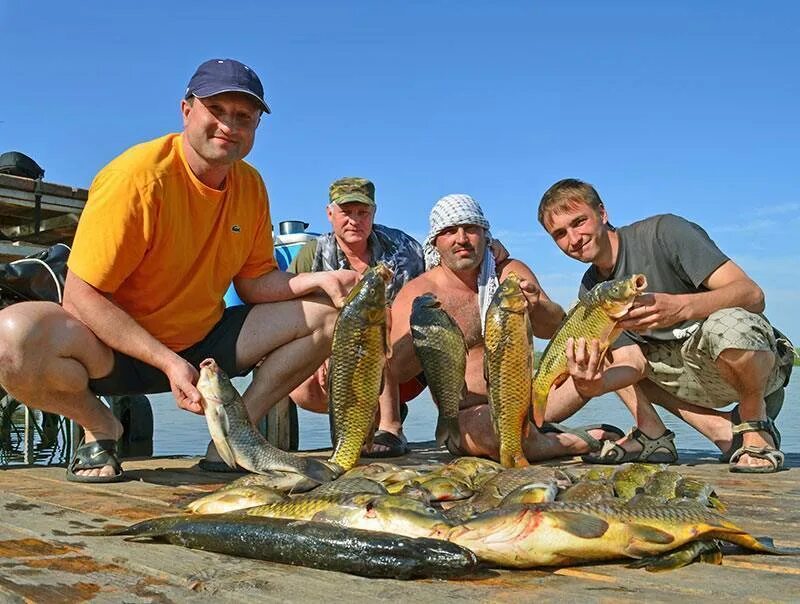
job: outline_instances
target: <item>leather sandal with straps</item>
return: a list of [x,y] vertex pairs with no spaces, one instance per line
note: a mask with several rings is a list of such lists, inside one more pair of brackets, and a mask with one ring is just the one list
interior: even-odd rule
[[[748,421],[739,423],[733,426],[733,432],[734,438],[748,432],[765,432],[770,435],[776,446],[767,446],[761,447],[744,445],[735,450],[730,457],[729,466],[730,471],[736,473],[773,473],[783,469],[784,461],[784,454],[779,450],[780,444],[780,435],[771,419],[766,420]],[[755,466],[742,466],[736,464],[743,455],[747,455],[753,458],[767,460],[771,465]]]
[[667,429],[662,435],[653,439],[634,426],[625,438],[634,440],[642,445],[642,451],[628,451],[614,441],[605,441],[602,448],[598,453],[582,456],[582,460],[586,463],[605,464],[620,464],[629,462],[652,463],[665,463],[669,464],[677,462],[678,454],[674,444],[675,433]]

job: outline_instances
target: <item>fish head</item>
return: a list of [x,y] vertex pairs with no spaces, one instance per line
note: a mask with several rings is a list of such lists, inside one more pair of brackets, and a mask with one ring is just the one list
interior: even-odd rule
[[412,303],[412,314],[411,312],[412,320],[416,316],[422,315],[430,309],[437,309],[441,307],[441,304],[435,294],[430,292],[427,292],[415,298]]
[[520,285],[520,277],[512,270],[499,285],[493,299],[500,308],[507,312],[521,313],[525,311],[527,307],[527,300],[522,291]]
[[363,320],[369,324],[383,323],[386,319],[386,286],[393,274],[392,270],[385,264],[379,263],[374,267],[368,268],[359,282],[351,291],[345,300],[343,312],[357,312],[361,315]]
[[205,410],[219,406],[225,406],[237,403],[238,393],[227,375],[217,364],[214,359],[209,358],[201,362],[200,367],[200,376],[196,387],[202,396],[202,403]]
[[619,318],[628,312],[637,296],[644,292],[647,286],[646,276],[642,274],[635,274],[626,278],[605,282],[598,285],[591,292],[596,301],[603,309],[606,314],[613,318]]
[[363,514],[365,522],[371,523],[376,529],[408,536],[418,537],[435,536],[450,528],[450,523],[439,511],[421,501],[407,497],[392,495],[374,497],[364,505]]

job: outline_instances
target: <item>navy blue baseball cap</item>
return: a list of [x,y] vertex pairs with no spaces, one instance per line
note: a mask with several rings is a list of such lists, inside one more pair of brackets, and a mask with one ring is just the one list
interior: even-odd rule
[[226,92],[239,92],[247,94],[255,98],[265,113],[272,113],[264,98],[263,86],[256,73],[249,67],[238,61],[231,59],[212,59],[201,64],[191,78],[186,90],[185,99],[192,97],[203,98]]

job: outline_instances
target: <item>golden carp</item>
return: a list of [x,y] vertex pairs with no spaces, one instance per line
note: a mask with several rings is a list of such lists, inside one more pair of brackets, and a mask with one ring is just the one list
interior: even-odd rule
[[654,556],[677,549],[692,541],[715,539],[731,542],[754,551],[777,554],[781,552],[763,545],[741,528],[719,515],[699,506],[644,506],[630,507],[623,503],[607,504],[556,503],[521,505],[490,511],[451,529],[447,536],[448,540],[470,549],[483,561],[506,567],[525,568],[540,566],[565,566],[593,561]]
[[377,495],[367,500],[362,499],[352,505],[326,508],[313,516],[313,521],[336,524],[343,527],[390,533],[410,537],[421,537],[444,538],[452,525],[439,511],[418,500],[396,495]]
[[555,500],[559,490],[555,481],[544,483],[533,483],[521,486],[514,490],[504,497],[500,505],[501,507],[519,504],[527,504],[551,502]]
[[386,265],[380,264],[367,270],[359,283],[351,290],[336,321],[328,373],[329,410],[332,415],[335,439],[334,450],[329,460],[345,470],[349,470],[356,464],[375,417],[381,388],[383,371],[388,351],[386,284],[393,273]]
[[441,446],[449,441],[456,449],[460,449],[459,407],[466,394],[465,376],[467,349],[462,331],[442,307],[434,294],[426,293],[413,300],[410,323],[414,351],[420,362],[432,397],[438,408],[438,419],[435,434],[436,442]]
[[317,496],[309,493],[284,501],[252,507],[241,511],[241,513],[251,516],[274,518],[283,518],[303,520],[312,520],[316,514],[329,509],[342,510],[355,506],[357,507],[371,500],[375,495],[363,493],[353,494],[325,494]]
[[188,510],[195,514],[219,514],[286,500],[286,496],[278,490],[261,486],[242,486],[236,488],[222,489],[193,501],[186,506]]
[[447,510],[447,517],[452,520],[460,521],[485,512],[500,505],[505,497],[517,489],[526,485],[548,483],[555,482],[559,487],[571,484],[570,478],[562,471],[556,468],[541,466],[527,466],[525,467],[508,469],[497,474],[485,483],[478,494],[471,499],[460,503]]
[[611,478],[616,497],[624,501],[630,500],[647,482],[651,476],[663,470],[661,466],[655,464],[641,463],[626,463],[617,467]]
[[262,487],[271,488],[283,493],[301,493],[309,491],[319,486],[319,482],[312,480],[305,476],[292,472],[287,472],[274,470],[270,470],[262,474],[247,474],[235,480],[220,488],[217,492],[245,487],[255,486]]
[[578,339],[582,337],[589,341],[593,339],[599,340],[601,356],[605,353],[621,333],[617,325],[622,316],[630,309],[636,297],[644,291],[647,285],[645,275],[635,274],[627,278],[600,283],[582,297],[576,306],[572,308],[555,334],[548,344],[540,360],[538,370],[533,381],[533,414],[536,425],[541,427],[544,421],[548,394],[553,385],[557,386],[564,382],[568,376],[566,353],[566,341],[570,338]]
[[361,493],[380,494],[387,494],[387,489],[381,484],[373,480],[362,477],[354,478],[340,478],[334,481],[318,486],[311,494],[315,496],[334,494],[340,494],[344,495]]
[[500,463],[505,467],[516,467],[527,466],[528,462],[523,449],[523,438],[528,432],[528,417],[531,400],[531,387],[533,371],[533,335],[528,310],[527,300],[519,285],[520,279],[516,273],[510,272],[499,286],[486,313],[484,341],[485,345],[484,365],[488,384],[488,395],[494,426],[499,442]]
[[263,473],[273,470],[295,472],[320,483],[332,480],[335,476],[333,470],[318,460],[297,456],[271,445],[257,429],[249,417],[242,398],[225,373],[213,359],[206,359],[200,365],[200,376],[196,387],[201,395],[205,416],[211,437],[220,456],[232,468],[239,466],[253,473]]

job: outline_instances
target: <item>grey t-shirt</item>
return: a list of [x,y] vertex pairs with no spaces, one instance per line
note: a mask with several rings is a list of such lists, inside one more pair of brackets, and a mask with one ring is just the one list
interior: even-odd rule
[[[585,272],[580,289],[581,295],[601,281],[623,278],[635,273],[645,274],[648,284],[646,292],[679,294],[709,291],[702,284],[713,272],[728,260],[727,256],[722,252],[700,226],[674,214],[664,214],[651,217],[618,229],[619,247],[616,265],[608,279],[603,279],[593,265]],[[637,341],[642,341],[641,337],[662,340],[683,339],[695,331],[700,321],[688,321],[677,325],[640,334],[624,333]],[[631,342],[622,336],[614,348]]]

